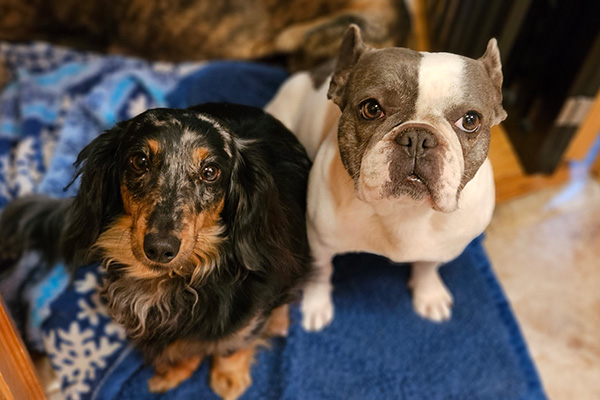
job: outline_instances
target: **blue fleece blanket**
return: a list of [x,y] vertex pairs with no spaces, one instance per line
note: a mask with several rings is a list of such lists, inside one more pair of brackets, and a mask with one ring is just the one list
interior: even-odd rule
[[[538,400],[546,398],[517,324],[478,238],[455,260],[440,270],[455,299],[454,315],[449,323],[433,324],[414,315],[406,286],[408,266],[393,264],[381,257],[365,254],[348,254],[335,258],[334,291],[337,318],[321,333],[305,333],[299,324],[300,316],[297,306],[292,308],[292,323],[288,338],[274,340],[270,349],[261,350],[252,369],[253,384],[243,399],[441,399]],[[0,59],[5,59],[13,73],[13,81],[0,95],[0,208],[13,198],[34,191],[60,196],[73,195],[76,185],[66,192],[62,191],[73,173],[71,164],[79,150],[104,129],[149,107],[164,106],[183,107],[205,101],[232,101],[263,107],[287,75],[282,69],[249,63],[218,62],[207,64],[156,64],[120,57],[104,57],[38,44],[19,46],[0,44]],[[122,329],[110,321],[98,292],[103,270],[97,265],[83,266],[70,283],[62,266],[55,266],[50,273],[39,277],[39,261],[34,253],[21,259],[21,273],[2,283],[0,291],[17,302],[27,299],[31,304],[24,316],[28,343],[48,353],[60,380],[63,394],[69,399],[217,399],[208,386],[209,361],[204,362],[191,378],[163,396],[147,393],[147,381],[153,370],[144,365],[139,353],[129,345]]]

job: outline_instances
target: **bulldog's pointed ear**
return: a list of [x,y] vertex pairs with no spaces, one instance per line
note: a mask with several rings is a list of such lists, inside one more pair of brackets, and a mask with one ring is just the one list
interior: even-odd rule
[[332,100],[343,110],[345,102],[344,97],[344,90],[352,68],[363,54],[369,49],[363,42],[360,29],[357,25],[351,24],[346,31],[343,37],[335,69],[333,74],[328,92],[328,98]]
[[503,81],[502,68],[499,49],[498,48],[497,40],[493,38],[489,40],[486,50],[484,54],[479,60],[484,66],[493,83],[497,90],[501,91],[502,81]]
[[499,103],[495,110],[495,124],[499,123],[507,117],[507,113],[503,108],[501,103],[502,101],[502,86],[503,78],[501,60],[497,42],[495,38],[489,40],[486,51],[482,57],[478,59],[484,66],[499,96]]

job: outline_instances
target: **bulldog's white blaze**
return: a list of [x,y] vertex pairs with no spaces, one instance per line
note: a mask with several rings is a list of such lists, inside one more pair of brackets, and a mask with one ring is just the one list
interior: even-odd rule
[[425,117],[433,112],[438,113],[445,109],[447,105],[454,104],[463,97],[463,77],[465,66],[464,61],[457,55],[446,53],[433,53],[421,52],[423,56],[421,60],[419,72],[419,93],[416,105],[416,118]]
[[444,112],[448,104],[457,104],[464,95],[463,88],[465,65],[464,59],[456,55],[445,53],[424,53],[421,60],[419,74],[419,93],[416,105],[415,120],[429,123],[437,127],[447,145],[448,150],[442,168],[442,173],[439,180],[434,201],[441,211],[449,212],[455,210],[457,206],[457,194],[464,168],[464,162],[461,145],[450,123],[445,119]]

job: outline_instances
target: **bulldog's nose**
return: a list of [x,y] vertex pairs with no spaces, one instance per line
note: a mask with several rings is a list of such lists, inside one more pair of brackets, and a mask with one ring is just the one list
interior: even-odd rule
[[405,148],[405,149],[411,157],[419,157],[429,149],[435,148],[438,144],[436,137],[429,131],[422,129],[410,129],[401,132],[395,139],[395,142],[399,145]]
[[145,236],[143,246],[144,252],[150,260],[161,263],[168,263],[174,259],[177,255],[180,247],[180,240],[174,236],[167,234],[167,235],[155,233],[150,233]]

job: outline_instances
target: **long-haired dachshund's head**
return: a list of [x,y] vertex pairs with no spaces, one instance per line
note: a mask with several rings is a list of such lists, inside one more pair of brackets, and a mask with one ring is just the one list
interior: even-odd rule
[[90,248],[100,250],[104,259],[126,267],[128,275],[141,279],[177,275],[191,278],[191,282],[202,279],[218,264],[221,243],[227,238],[237,247],[232,250],[249,269],[260,267],[255,262],[257,248],[263,248],[278,237],[276,230],[285,223],[275,185],[267,165],[253,162],[247,141],[233,134],[221,121],[210,114],[189,110],[156,109],[145,112],[131,120],[123,122],[98,137],[81,152],[77,161],[81,182],[79,193],[74,201],[65,239],[67,260],[72,259],[78,251]]
[[148,111],[107,131],[82,151],[77,163],[83,163],[81,189],[73,207],[81,214],[74,218],[77,222],[71,235],[85,247],[99,235],[95,244],[110,260],[129,267],[131,274],[138,276],[154,276],[165,273],[187,275],[205,273],[195,268],[201,264],[206,270],[218,253],[217,248],[224,230],[220,216],[234,166],[233,143],[224,127],[206,116],[190,111],[157,109]]

